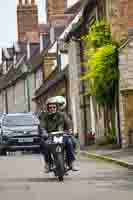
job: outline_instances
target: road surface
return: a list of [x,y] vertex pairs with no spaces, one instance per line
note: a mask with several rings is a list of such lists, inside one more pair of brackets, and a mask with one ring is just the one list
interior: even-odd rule
[[133,171],[108,163],[100,161],[90,160],[83,160],[78,163],[80,167],[80,172],[76,172],[70,173],[70,175],[66,177],[64,183],[58,182],[56,178],[51,174],[45,174],[43,171],[42,161],[40,155],[17,155],[15,156],[0,157],[0,200],[63,200],[114,200],[118,200],[133,199]]

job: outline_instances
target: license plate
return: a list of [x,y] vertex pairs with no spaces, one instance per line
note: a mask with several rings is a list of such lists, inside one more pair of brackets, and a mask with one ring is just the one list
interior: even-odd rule
[[19,138],[19,140],[17,140],[21,143],[26,142],[33,142],[33,138]]

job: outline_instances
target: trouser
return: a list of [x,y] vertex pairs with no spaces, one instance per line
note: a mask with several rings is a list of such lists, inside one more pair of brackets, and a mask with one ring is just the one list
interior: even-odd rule
[[71,162],[75,160],[75,154],[74,149],[73,142],[71,137],[64,137],[63,142],[65,146],[66,153],[67,159],[70,163]]
[[[71,137],[66,136],[66,138],[64,135],[63,140],[63,141],[65,148],[66,152],[66,156],[69,163],[70,161],[70,163],[75,160],[75,155],[73,143]],[[50,152],[49,152],[47,140],[43,142],[41,149],[42,149],[42,153],[44,157],[44,159],[46,163],[51,163],[52,165],[51,161],[52,163],[51,159]]]
[[78,143],[79,143],[77,138],[73,135],[72,134],[71,138],[74,150],[76,150]]

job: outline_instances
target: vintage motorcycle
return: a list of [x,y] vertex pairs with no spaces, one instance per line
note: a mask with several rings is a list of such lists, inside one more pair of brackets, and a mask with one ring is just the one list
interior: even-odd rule
[[56,132],[51,132],[49,135],[47,142],[47,146],[49,153],[49,172],[54,172],[55,176],[59,178],[58,179],[59,181],[63,181],[64,179],[65,174],[70,170],[72,169],[69,167],[69,163],[68,163],[65,150],[63,140],[64,137],[70,137],[69,135],[64,133],[64,131],[58,131]]

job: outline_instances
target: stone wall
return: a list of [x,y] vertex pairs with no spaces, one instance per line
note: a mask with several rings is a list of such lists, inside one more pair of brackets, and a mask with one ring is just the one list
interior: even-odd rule
[[7,90],[7,94],[8,108],[8,112],[11,113],[20,112],[24,112],[26,108],[25,96],[24,91],[24,82],[25,81],[21,80],[20,81],[19,80],[15,86],[14,86],[9,87]]
[[70,102],[72,118],[73,118],[74,128],[75,133],[79,132],[79,136],[81,144],[82,145],[86,144],[85,143],[84,130],[82,122],[81,110],[80,107],[81,102],[80,101],[80,76],[79,72],[81,69],[80,53],[80,49],[78,43],[74,41],[70,41],[69,46],[68,54],[69,58],[69,92]]
[[43,74],[44,80],[48,80],[47,79],[52,72],[53,70],[53,66],[55,65],[56,59],[56,54],[54,53],[48,53],[44,58]]
[[131,138],[131,135],[133,135],[133,133],[131,133],[133,128],[133,66],[133,39],[131,38],[130,38],[122,49],[121,49],[119,57],[119,61],[120,79],[120,124],[122,137],[122,141],[123,147],[126,147],[133,144],[133,138]]
[[126,90],[128,91],[123,91],[121,95],[122,99],[122,106],[121,104],[123,111],[123,117],[122,115],[123,121],[123,125],[121,131],[122,129],[122,141],[123,147],[127,147],[131,145],[133,145],[133,90],[130,91]]

